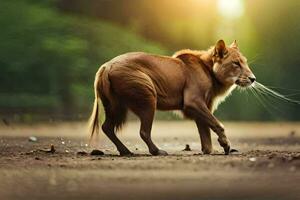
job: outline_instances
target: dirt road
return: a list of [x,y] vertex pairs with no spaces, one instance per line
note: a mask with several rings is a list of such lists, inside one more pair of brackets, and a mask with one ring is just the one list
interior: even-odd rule
[[[195,125],[191,122],[179,121],[177,122],[155,122],[153,130],[153,139],[158,146],[167,151],[171,155],[164,157],[154,157],[149,155],[145,145],[139,137],[138,130],[138,123],[132,121],[122,132],[119,137],[136,155],[132,157],[119,157],[114,147],[104,136],[100,136],[99,147],[87,147],[88,138],[85,130],[86,125],[82,123],[47,124],[20,126],[13,125],[0,127],[0,200],[29,199],[142,199],[183,199],[205,199],[209,200],[220,199],[279,199],[300,199],[300,123],[224,123],[233,147],[241,151],[236,154],[225,156],[216,141],[216,136],[213,137],[215,152],[211,155],[200,155],[201,146]],[[94,156],[76,153],[83,151],[89,153],[95,148],[102,150],[106,154],[102,156]],[[54,153],[44,152],[49,149],[52,143],[55,149]],[[28,141],[28,136],[36,136],[37,142]],[[182,151],[187,143],[193,151]]]

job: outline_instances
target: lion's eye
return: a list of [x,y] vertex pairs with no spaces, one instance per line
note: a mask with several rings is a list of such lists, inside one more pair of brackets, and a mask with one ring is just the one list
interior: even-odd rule
[[240,62],[236,61],[233,61],[233,65],[236,66],[240,67],[241,65],[240,66]]

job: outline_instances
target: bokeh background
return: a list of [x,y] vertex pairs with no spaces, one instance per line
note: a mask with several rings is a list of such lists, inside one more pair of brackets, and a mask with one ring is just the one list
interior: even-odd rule
[[[250,65],[257,77],[258,81],[268,86],[274,86],[276,90],[286,94],[293,94],[292,98],[299,99],[300,83],[299,69],[300,65],[300,0],[294,0],[139,0],[0,0],[0,113],[2,121],[6,123],[11,120],[21,122],[33,122],[41,120],[85,120],[89,116],[93,101],[93,83],[95,74],[101,64],[122,53],[133,51],[144,51],[159,54],[172,55],[174,51],[185,48],[196,49],[206,49],[222,38],[228,43],[236,39],[242,52],[250,60]],[[236,92],[223,104],[217,112],[217,116],[224,120],[276,120],[293,121],[300,120],[300,110],[298,106],[282,102],[275,99],[263,96],[258,100],[249,92]],[[157,119],[174,119],[173,114],[158,112]]]

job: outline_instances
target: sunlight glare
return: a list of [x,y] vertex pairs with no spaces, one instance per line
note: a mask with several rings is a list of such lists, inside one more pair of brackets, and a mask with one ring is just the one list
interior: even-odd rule
[[237,18],[242,16],[244,12],[243,0],[218,0],[217,4],[219,13],[224,17],[234,19],[232,18]]

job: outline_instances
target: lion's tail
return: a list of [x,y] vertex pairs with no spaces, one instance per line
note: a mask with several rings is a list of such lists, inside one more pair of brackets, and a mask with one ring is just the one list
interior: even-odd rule
[[98,136],[100,129],[100,124],[102,124],[105,119],[105,114],[100,96],[100,90],[105,90],[101,92],[106,93],[107,88],[109,88],[110,84],[108,77],[103,76],[105,71],[105,67],[103,65],[96,74],[94,84],[94,89],[95,97],[94,101],[93,110],[89,121],[89,125],[90,139],[92,139],[95,132]]

